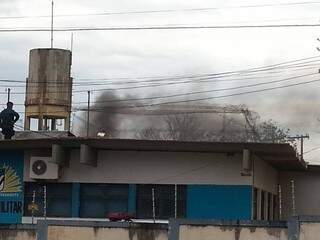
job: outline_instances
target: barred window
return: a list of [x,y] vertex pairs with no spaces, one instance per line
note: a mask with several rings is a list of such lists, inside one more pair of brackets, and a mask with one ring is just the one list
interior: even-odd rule
[[[148,219],[153,217],[152,189],[154,189],[155,218],[160,219],[167,219],[175,216],[175,212],[177,211],[177,217],[186,217],[186,186],[181,185],[177,186],[177,193],[175,193],[175,185],[137,185],[137,218]],[[175,201],[175,194],[177,194],[177,201]]]
[[47,217],[71,217],[72,191],[72,184],[68,183],[49,183],[29,182],[25,182],[24,212],[24,216],[31,216],[32,212],[27,208],[32,202],[33,196],[33,192],[35,192],[35,203],[38,207],[38,211],[34,211],[34,216],[44,216],[44,186],[46,186],[46,199],[47,203],[46,205]]
[[80,217],[95,218],[106,218],[109,212],[128,212],[128,190],[129,186],[126,184],[93,184],[80,184]]

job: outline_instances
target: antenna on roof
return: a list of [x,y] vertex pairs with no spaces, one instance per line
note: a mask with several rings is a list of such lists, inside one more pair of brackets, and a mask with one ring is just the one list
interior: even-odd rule
[[73,31],[71,34],[71,43],[70,50],[72,53],[73,49]]
[[53,15],[54,5],[54,1],[52,0],[51,5],[51,48],[53,48]]

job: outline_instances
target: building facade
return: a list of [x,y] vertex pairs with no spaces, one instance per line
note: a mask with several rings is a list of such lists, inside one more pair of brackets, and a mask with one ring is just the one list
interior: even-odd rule
[[[272,220],[279,219],[279,177],[283,171],[305,171],[306,164],[298,159],[293,148],[287,144],[223,143],[188,142],[96,139],[68,138],[21,140],[2,141],[0,147],[0,163],[5,167],[8,161],[17,165],[21,172],[21,187],[18,195],[22,208],[19,214],[27,220],[31,215],[64,218],[99,218],[106,219],[108,214],[116,212],[131,213],[138,219],[152,219],[154,214],[157,219],[167,219],[175,217],[193,219],[211,219]],[[20,221],[18,217],[10,222]],[[7,202],[12,202],[8,197]]]

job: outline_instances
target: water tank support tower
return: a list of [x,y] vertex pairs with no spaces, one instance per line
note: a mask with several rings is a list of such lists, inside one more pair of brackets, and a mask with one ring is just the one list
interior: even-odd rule
[[26,87],[25,110],[25,122],[24,126],[25,130],[30,130],[31,119],[36,119],[38,122],[38,130],[57,130],[57,120],[63,120],[64,131],[70,131],[70,121],[72,97],[72,82],[73,80],[70,75],[72,56],[71,52],[69,50],[50,48],[43,48],[41,49],[33,49],[30,51],[29,62],[29,72]]

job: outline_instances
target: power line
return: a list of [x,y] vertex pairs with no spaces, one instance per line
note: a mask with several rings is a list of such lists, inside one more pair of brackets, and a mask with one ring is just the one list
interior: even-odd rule
[[[211,76],[223,75],[235,73],[245,73],[252,70],[258,70],[258,69],[274,67],[283,65],[291,63],[299,62],[307,60],[315,59],[320,57],[319,55],[315,55],[317,56],[314,56],[298,59],[291,60],[269,65],[257,67],[252,67],[250,68],[233,71],[227,71],[215,73],[196,74],[194,75],[185,75],[165,76],[158,76],[130,77],[121,77],[123,78],[115,77],[111,77],[106,79],[110,79],[115,80],[115,79],[122,80],[138,79],[161,78],[170,78],[172,77],[179,78],[194,77]],[[81,79],[81,78],[78,80],[87,81],[93,79],[91,78],[87,78]],[[106,78],[101,78],[98,80],[105,80]],[[320,60],[315,60],[318,61]]]
[[[292,60],[264,66],[248,68],[249,69],[244,69],[232,71],[227,71],[215,73],[208,73],[188,75],[184,75],[162,76],[153,76],[131,77],[120,77],[98,78],[76,78],[79,80],[75,84],[79,83],[81,81],[86,83],[90,80],[138,80],[142,79],[155,80],[172,80],[188,78],[194,78],[218,76],[220,77],[224,76],[229,78],[231,74],[241,74],[241,75],[245,74],[260,73],[260,71],[269,71],[273,69],[277,69],[276,67],[283,69],[284,68],[295,67],[299,67],[303,64],[316,62],[320,61],[320,59],[317,60],[320,56],[319,55],[298,59]],[[8,82],[21,83],[26,84],[26,80],[6,79],[0,79],[0,82]],[[27,84],[50,83],[51,82],[44,81],[40,81],[32,82],[32,81]],[[61,83],[57,82],[56,84],[64,84],[66,83]],[[309,59],[310,61],[305,62]],[[315,60],[310,60],[312,59],[317,59]],[[305,66],[310,66],[309,64]],[[294,63],[296,64],[289,64]]]
[[[118,15],[141,14],[164,13],[188,12],[201,11],[219,10],[223,9],[227,9],[250,8],[263,8],[267,7],[286,6],[294,6],[309,5],[320,4],[320,2],[318,1],[302,1],[304,2],[278,3],[266,4],[244,5],[239,5],[220,7],[210,7],[200,8],[178,9],[174,9],[152,10],[131,11],[111,12],[90,13],[78,14],[58,14],[54,16],[57,17],[72,17],[93,16],[97,16]],[[15,19],[36,18],[48,18],[52,16],[48,15],[36,15],[34,16],[4,16],[0,17],[0,19]]]
[[320,149],[320,148],[319,144],[318,146],[311,149],[305,152],[304,151],[304,155],[308,154],[319,149]]
[[[282,86],[266,88],[257,90],[253,90],[244,92],[229,94],[225,95],[208,97],[202,98],[193,99],[177,101],[173,101],[157,103],[140,105],[122,106],[116,107],[117,109],[126,108],[134,108],[149,107],[165,105],[171,104],[175,104],[191,102],[196,102],[200,101],[216,99],[244,95],[261,92],[269,91],[279,89],[287,88],[302,85],[314,83],[320,81],[320,79],[316,79],[318,80],[305,81],[305,82],[290,84]],[[108,108],[109,107],[104,107],[103,110]],[[90,110],[93,111],[94,109]]]
[[[268,72],[260,71],[262,72],[249,72],[246,74],[239,73],[230,75],[222,75],[215,77],[210,77],[200,76],[198,77],[190,75],[191,76],[186,75],[183,77],[167,76],[169,77],[155,78],[140,77],[134,78],[122,78],[125,79],[136,79],[129,81],[119,81],[121,78],[83,78],[73,78],[79,80],[73,81],[72,88],[81,87],[93,86],[114,85],[122,85],[143,83],[156,82],[164,82],[176,80],[187,79],[193,79],[199,82],[209,82],[205,80],[216,79],[215,82],[227,82],[240,81],[252,79],[278,77],[288,74],[282,71],[290,69],[290,72],[297,71],[312,69],[318,71],[317,66],[318,68],[319,64],[308,64],[306,65],[298,65],[300,66],[292,65],[288,65],[288,67],[271,70],[268,70]],[[5,87],[26,88],[26,81],[22,81],[5,79],[0,79],[0,84],[1,82],[16,83],[13,85],[0,85],[0,87]],[[48,81],[29,82],[27,86],[36,87],[41,83],[45,83],[46,85],[59,86],[68,85],[71,83],[60,83],[52,82]],[[258,74],[263,74],[266,76],[253,76]],[[234,76],[239,78],[227,79]],[[111,80],[115,80],[118,79],[118,81],[108,81]],[[315,60],[319,62],[320,60]],[[147,79],[149,80],[142,80]],[[23,85],[16,85],[21,84]]]
[[[171,85],[175,85],[184,84],[193,83],[194,80],[187,80],[185,81],[173,82],[169,82],[153,84],[149,84],[134,86],[122,87],[112,88],[108,88],[92,89],[89,91],[95,92],[108,91],[112,91],[127,90],[138,89],[154,87],[159,87]],[[88,91],[88,89],[84,90],[74,90],[73,93],[83,93]],[[62,91],[52,91],[47,93],[69,93],[69,91],[64,91],[60,90]],[[208,80],[212,79],[211,80],[218,78],[222,78],[218,76],[211,76],[213,77],[209,77],[205,78]],[[269,68],[267,69],[253,70],[254,72],[261,71],[266,71],[270,69],[275,69],[273,68]],[[26,94],[26,92],[14,92],[13,94],[19,95],[20,94]],[[37,92],[29,92],[29,95],[33,94],[37,95],[39,93]],[[205,82],[201,79],[198,79],[198,83]],[[217,81],[209,81],[209,82],[214,83]],[[4,93],[0,93],[1,94],[6,94]]]
[[[155,79],[141,80],[137,79],[133,81],[109,82],[105,82],[107,80],[112,80],[107,78],[103,79],[104,78],[87,78],[85,83],[80,82],[76,83],[77,88],[83,86],[106,85],[122,85],[142,83],[147,83],[160,82],[176,80],[187,79],[193,79],[193,81],[197,80],[197,82],[209,82],[207,80],[218,79],[217,81],[235,81],[245,79],[251,79],[249,78],[242,78],[248,76],[253,76],[256,74],[268,74],[268,78],[270,73],[276,73],[283,74],[283,71],[270,71],[273,69],[263,69],[259,71],[246,72],[246,74],[242,73],[238,73],[226,75],[213,74],[206,76],[197,76],[173,77],[161,78]],[[292,71],[297,71],[309,69],[314,69],[320,65],[318,64],[308,64],[306,65],[302,65],[298,66],[294,65],[280,68],[273,68],[276,70],[286,70],[290,69]],[[241,79],[224,79],[230,77],[237,76]],[[252,77],[252,79],[260,78],[259,77]],[[180,82],[175,81],[176,84]],[[224,78],[223,80],[219,80],[222,78]],[[103,82],[97,82],[102,80]],[[184,81],[179,83],[185,83]],[[315,60],[318,62],[320,60]],[[93,82],[89,80],[94,80]],[[269,71],[266,73],[264,72]],[[190,82],[192,81],[187,81]]]
[[[310,76],[317,75],[320,73],[313,73],[311,74],[306,74],[298,76],[291,77],[283,79],[265,82],[247,85],[240,86],[227,88],[214,89],[201,91],[196,91],[192,92],[175,94],[162,96],[153,97],[139,98],[134,98],[115,100],[113,100],[97,101],[91,103],[98,103],[115,102],[132,101],[151,100],[166,98],[170,98],[177,97],[193,95],[206,93],[224,91],[233,90],[251,87],[259,86],[269,84],[282,82],[291,80],[295,79]],[[82,102],[80,103],[84,103],[86,102]]]
[[[194,82],[194,80],[190,80],[174,82],[169,82],[154,84],[149,84],[134,86],[123,87],[111,88],[107,88],[91,89],[90,91],[94,92],[109,91],[113,91],[128,90],[158,87],[162,87],[171,85],[190,84],[209,83],[213,83],[231,81],[248,80],[248,78],[238,79],[220,80],[216,80],[215,76],[210,78],[206,78],[206,81],[200,79],[199,78],[197,82]],[[48,94],[61,93],[59,94],[68,93],[71,91],[66,91],[60,90],[62,91],[48,91]],[[75,90],[74,89],[73,94],[80,93],[84,93],[88,91],[89,90]],[[27,93],[25,92],[13,92],[12,95],[24,95]],[[29,96],[38,94],[38,92],[28,92]],[[303,76],[315,75],[319,73],[310,73],[312,74],[300,75]],[[272,81],[269,81],[270,83],[280,81],[282,80],[276,80]],[[292,76],[294,77],[290,77],[290,79],[296,78],[301,76]],[[0,95],[8,94],[4,92],[0,92]],[[209,80],[214,80],[212,81],[207,81]],[[268,83],[264,83],[262,84],[266,84]]]
[[[126,105],[128,106],[122,105],[124,106],[111,107],[95,108],[91,108],[90,111],[94,111],[98,112],[100,111],[104,111],[109,108],[112,109],[120,109],[133,108],[150,107],[163,105],[174,104],[184,103],[191,102],[195,102],[214,99],[225,98],[234,96],[245,95],[249,94],[254,93],[269,91],[273,90],[287,88],[302,85],[314,83],[320,81],[320,79],[316,79],[318,80],[314,80],[297,83],[280,86],[261,89],[248,91],[245,92],[235,93],[224,95],[216,96],[201,98],[185,100],[176,101],[164,102],[150,104],[136,105]],[[87,111],[87,109],[80,108],[76,108],[72,110],[71,111],[71,112],[82,111]],[[60,112],[65,112],[63,111],[57,111],[57,113]]]
[[[67,32],[90,31],[124,31],[157,30],[180,30],[213,29],[235,29],[270,28],[290,28],[313,27],[320,27],[320,24],[316,23],[312,24],[279,24],[257,25],[209,25],[189,26],[185,25],[167,26],[148,26],[116,27],[77,27],[55,28],[53,32]],[[48,28],[36,28],[30,27],[28,28],[8,28],[4,29],[4,28],[0,29],[0,33],[26,32],[49,32],[52,30]]]
[[[107,109],[121,109],[140,108],[151,107],[165,105],[171,104],[175,104],[191,102],[196,102],[200,101],[216,99],[244,95],[261,92],[271,91],[273,90],[287,88],[297,86],[314,83],[320,81],[320,79],[315,80],[307,81],[304,82],[285,85],[283,86],[273,87],[261,89],[249,91],[224,95],[216,96],[201,98],[185,100],[177,101],[163,102],[151,104],[137,105],[133,105],[121,106],[113,107],[95,108],[91,108],[90,111],[93,112],[103,112]],[[77,109],[71,110],[71,112],[83,111],[87,111],[87,109],[79,108]],[[58,111],[61,112],[63,111]]]
[[[188,77],[193,78],[201,76],[211,76],[206,79],[211,79],[225,77],[229,77],[235,74],[239,75],[244,74],[258,73],[272,70],[273,69],[295,66],[300,65],[298,64],[303,64],[306,62],[300,62],[303,61],[310,60],[309,62],[314,62],[319,60],[311,60],[312,59],[318,58],[320,56],[315,56],[311,57],[284,62],[266,66],[262,67],[256,67],[238,71],[229,71],[225,72],[195,75],[192,75]],[[106,91],[110,90],[115,91],[113,90],[133,89],[159,86],[176,84],[187,83],[193,82],[192,81],[188,80],[190,81],[176,82],[163,83],[156,85],[157,84],[145,85],[131,87],[119,88],[98,89],[94,89],[91,91]],[[12,94],[27,94],[24,92],[15,92]],[[76,90],[78,91],[73,91],[76,92],[87,92],[87,90]],[[68,91],[60,91],[56,93],[70,92]],[[296,62],[296,64],[286,65],[285,64],[293,63]],[[7,82],[11,80],[5,79],[1,79]],[[199,82],[203,81],[203,79],[198,79],[198,83]],[[18,80],[12,80],[15,82]],[[159,80],[157,79],[151,79],[154,80]],[[7,94],[5,93],[0,93],[1,94]],[[33,94],[32,92],[29,94]],[[36,94],[38,92],[33,93]],[[52,92],[50,93],[54,93],[56,92]],[[171,78],[167,78],[170,79],[171,81]],[[160,79],[163,80],[165,79]],[[218,80],[214,81],[215,82]]]

